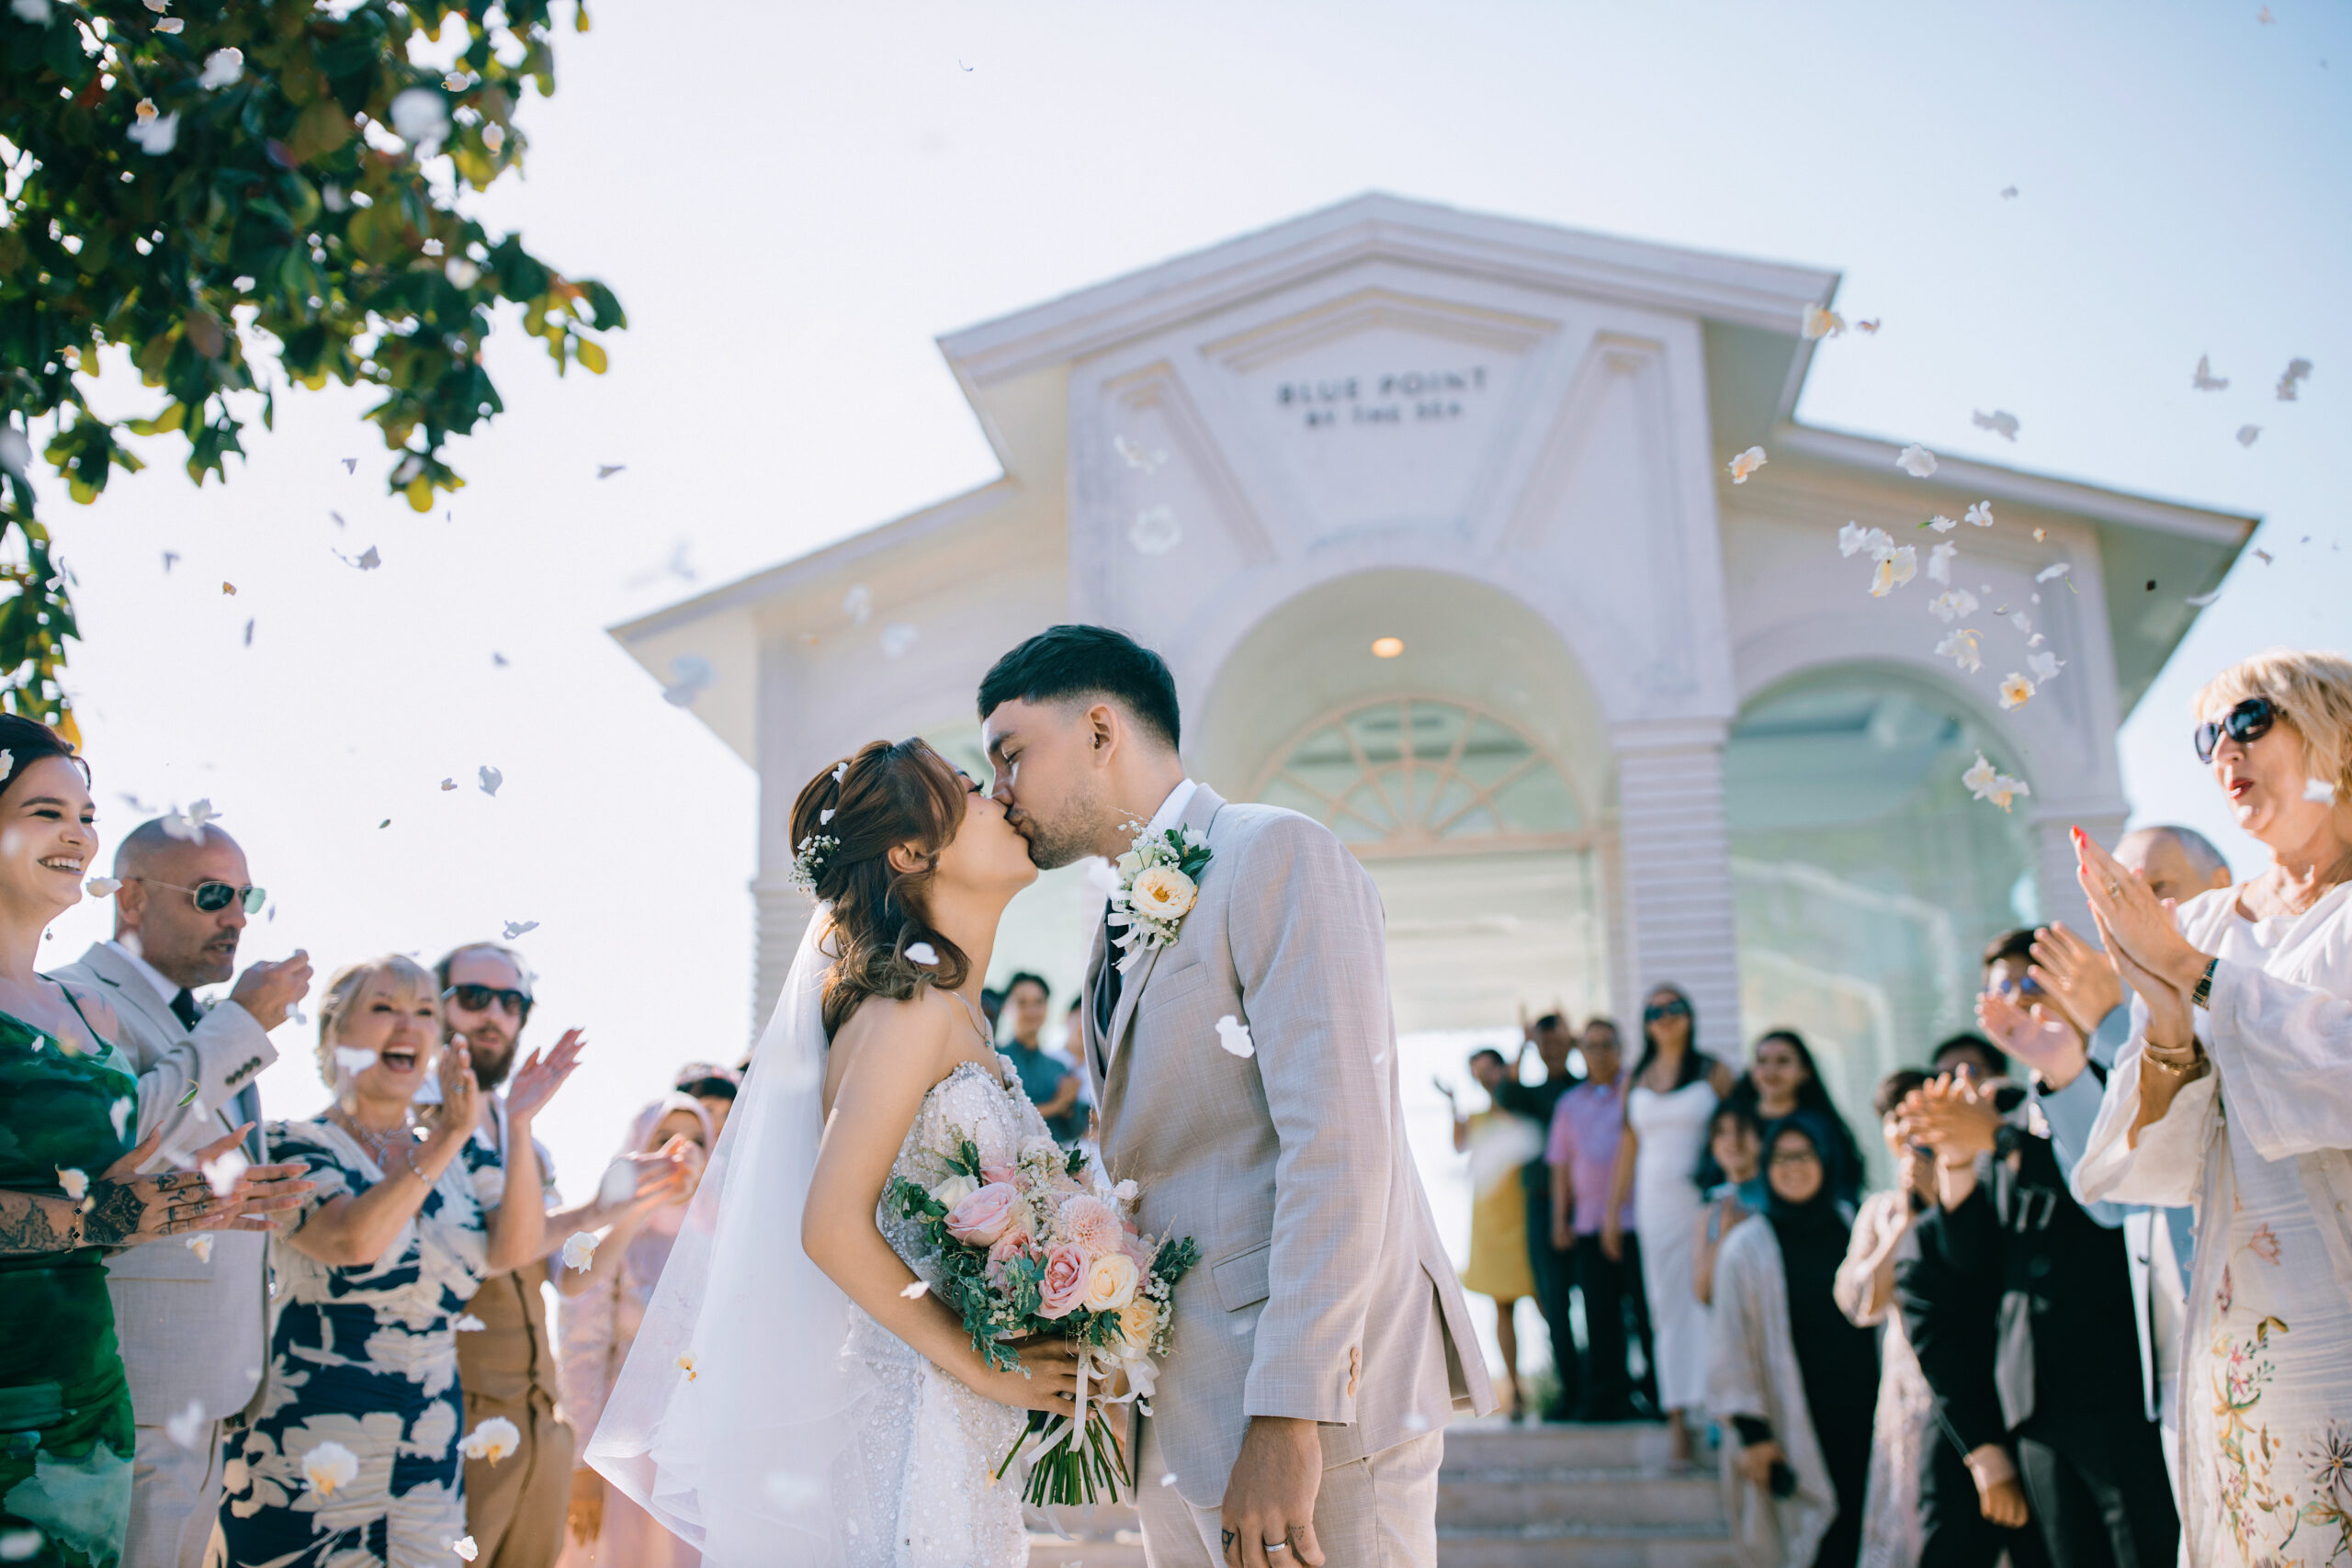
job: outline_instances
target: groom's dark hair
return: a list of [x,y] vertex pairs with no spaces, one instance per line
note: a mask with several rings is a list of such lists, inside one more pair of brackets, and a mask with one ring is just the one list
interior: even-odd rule
[[1123,705],[1144,726],[1158,734],[1171,750],[1180,746],[1181,717],[1175,682],[1161,658],[1121,632],[1095,626],[1062,624],[1034,636],[1001,658],[981,682],[977,705],[982,719],[1009,700],[1042,703],[1079,697],[1106,697]]

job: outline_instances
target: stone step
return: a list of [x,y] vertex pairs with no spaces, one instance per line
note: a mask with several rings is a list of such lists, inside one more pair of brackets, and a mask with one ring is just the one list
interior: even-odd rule
[[1437,1515],[1440,1527],[1476,1529],[1547,1527],[1569,1520],[1597,1529],[1624,1526],[1713,1533],[1724,1529],[1720,1486],[1713,1478],[1630,1471],[1582,1470],[1454,1472],[1450,1464],[1442,1477]]
[[1516,1531],[1440,1531],[1438,1557],[1439,1568],[1739,1568],[1728,1537],[1556,1525],[1548,1529]]
[[1490,1418],[1451,1425],[1446,1430],[1445,1472],[1520,1469],[1547,1470],[1664,1469],[1670,1460],[1670,1439],[1664,1426],[1653,1423],[1513,1426]]
[[1050,1536],[1031,1536],[1030,1568],[1147,1568],[1147,1562],[1141,1542],[1091,1540],[1061,1540]]

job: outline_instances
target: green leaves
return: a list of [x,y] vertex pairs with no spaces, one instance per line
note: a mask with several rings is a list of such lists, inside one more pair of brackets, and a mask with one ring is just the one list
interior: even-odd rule
[[[144,466],[117,437],[184,438],[190,479],[226,478],[246,418],[272,419],[276,386],[373,385],[385,394],[368,412],[390,452],[384,482],[421,512],[462,485],[445,447],[503,408],[480,356],[500,303],[514,303],[561,373],[574,362],[600,375],[609,363],[600,335],[627,324],[617,299],[599,282],[571,279],[464,212],[392,129],[391,102],[402,93],[425,88],[449,110],[445,155],[467,188],[481,190],[521,163],[526,141],[513,121],[527,86],[551,93],[554,0],[508,0],[499,7],[442,0],[364,0],[336,17],[306,0],[177,0],[181,32],[164,33],[141,0],[53,0],[45,24],[0,7],[0,186],[10,193],[0,214],[0,423],[28,433],[78,503],[96,500],[114,473]],[[73,620],[27,485],[11,484],[0,527],[0,571],[18,595],[0,615],[0,705],[62,715],[54,682]],[[163,394],[153,413],[110,423],[89,411],[80,386],[108,345],[126,349],[144,383]],[[456,30],[461,49],[449,73],[411,62],[411,40]],[[130,137],[142,102],[175,127],[168,149],[150,153]],[[243,51],[243,72],[201,85],[206,61],[226,48]]]

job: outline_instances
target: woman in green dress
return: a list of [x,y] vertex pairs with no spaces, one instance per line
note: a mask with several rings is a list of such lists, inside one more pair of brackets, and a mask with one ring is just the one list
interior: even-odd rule
[[[257,1169],[217,1199],[201,1173],[135,1174],[157,1142],[136,1143],[138,1079],[126,1057],[110,1043],[116,1021],[101,1000],[74,995],[35,972],[44,928],[76,901],[97,849],[85,766],[56,733],[29,719],[0,714],[0,1561],[51,1568],[111,1568],[118,1563],[130,1506],[134,1423],[105,1282],[105,1253],[174,1234],[224,1227],[267,1228],[267,1222],[241,1216],[300,1201]],[[203,1154],[235,1145],[234,1135]]]

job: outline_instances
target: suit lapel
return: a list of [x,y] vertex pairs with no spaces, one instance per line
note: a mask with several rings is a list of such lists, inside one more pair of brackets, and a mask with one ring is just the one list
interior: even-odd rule
[[[85,953],[82,963],[106,986],[106,997],[118,1010],[127,1007],[139,1013],[164,1040],[176,1042],[190,1034],[147,979],[109,945],[96,942]],[[247,1139],[249,1152],[260,1140],[257,1088],[249,1083],[229,1105],[206,1107],[220,1132],[232,1131],[243,1119],[246,1095],[251,1095],[255,1130]]]
[[[1125,979],[1104,1050],[1113,1070],[1126,1049],[1126,1035],[1139,1008],[1146,986],[1166,949],[1153,948]],[[1204,784],[1198,784],[1177,825],[1206,835],[1216,811],[1226,803]],[[1204,875],[1216,875],[1216,869],[1213,860]]]

